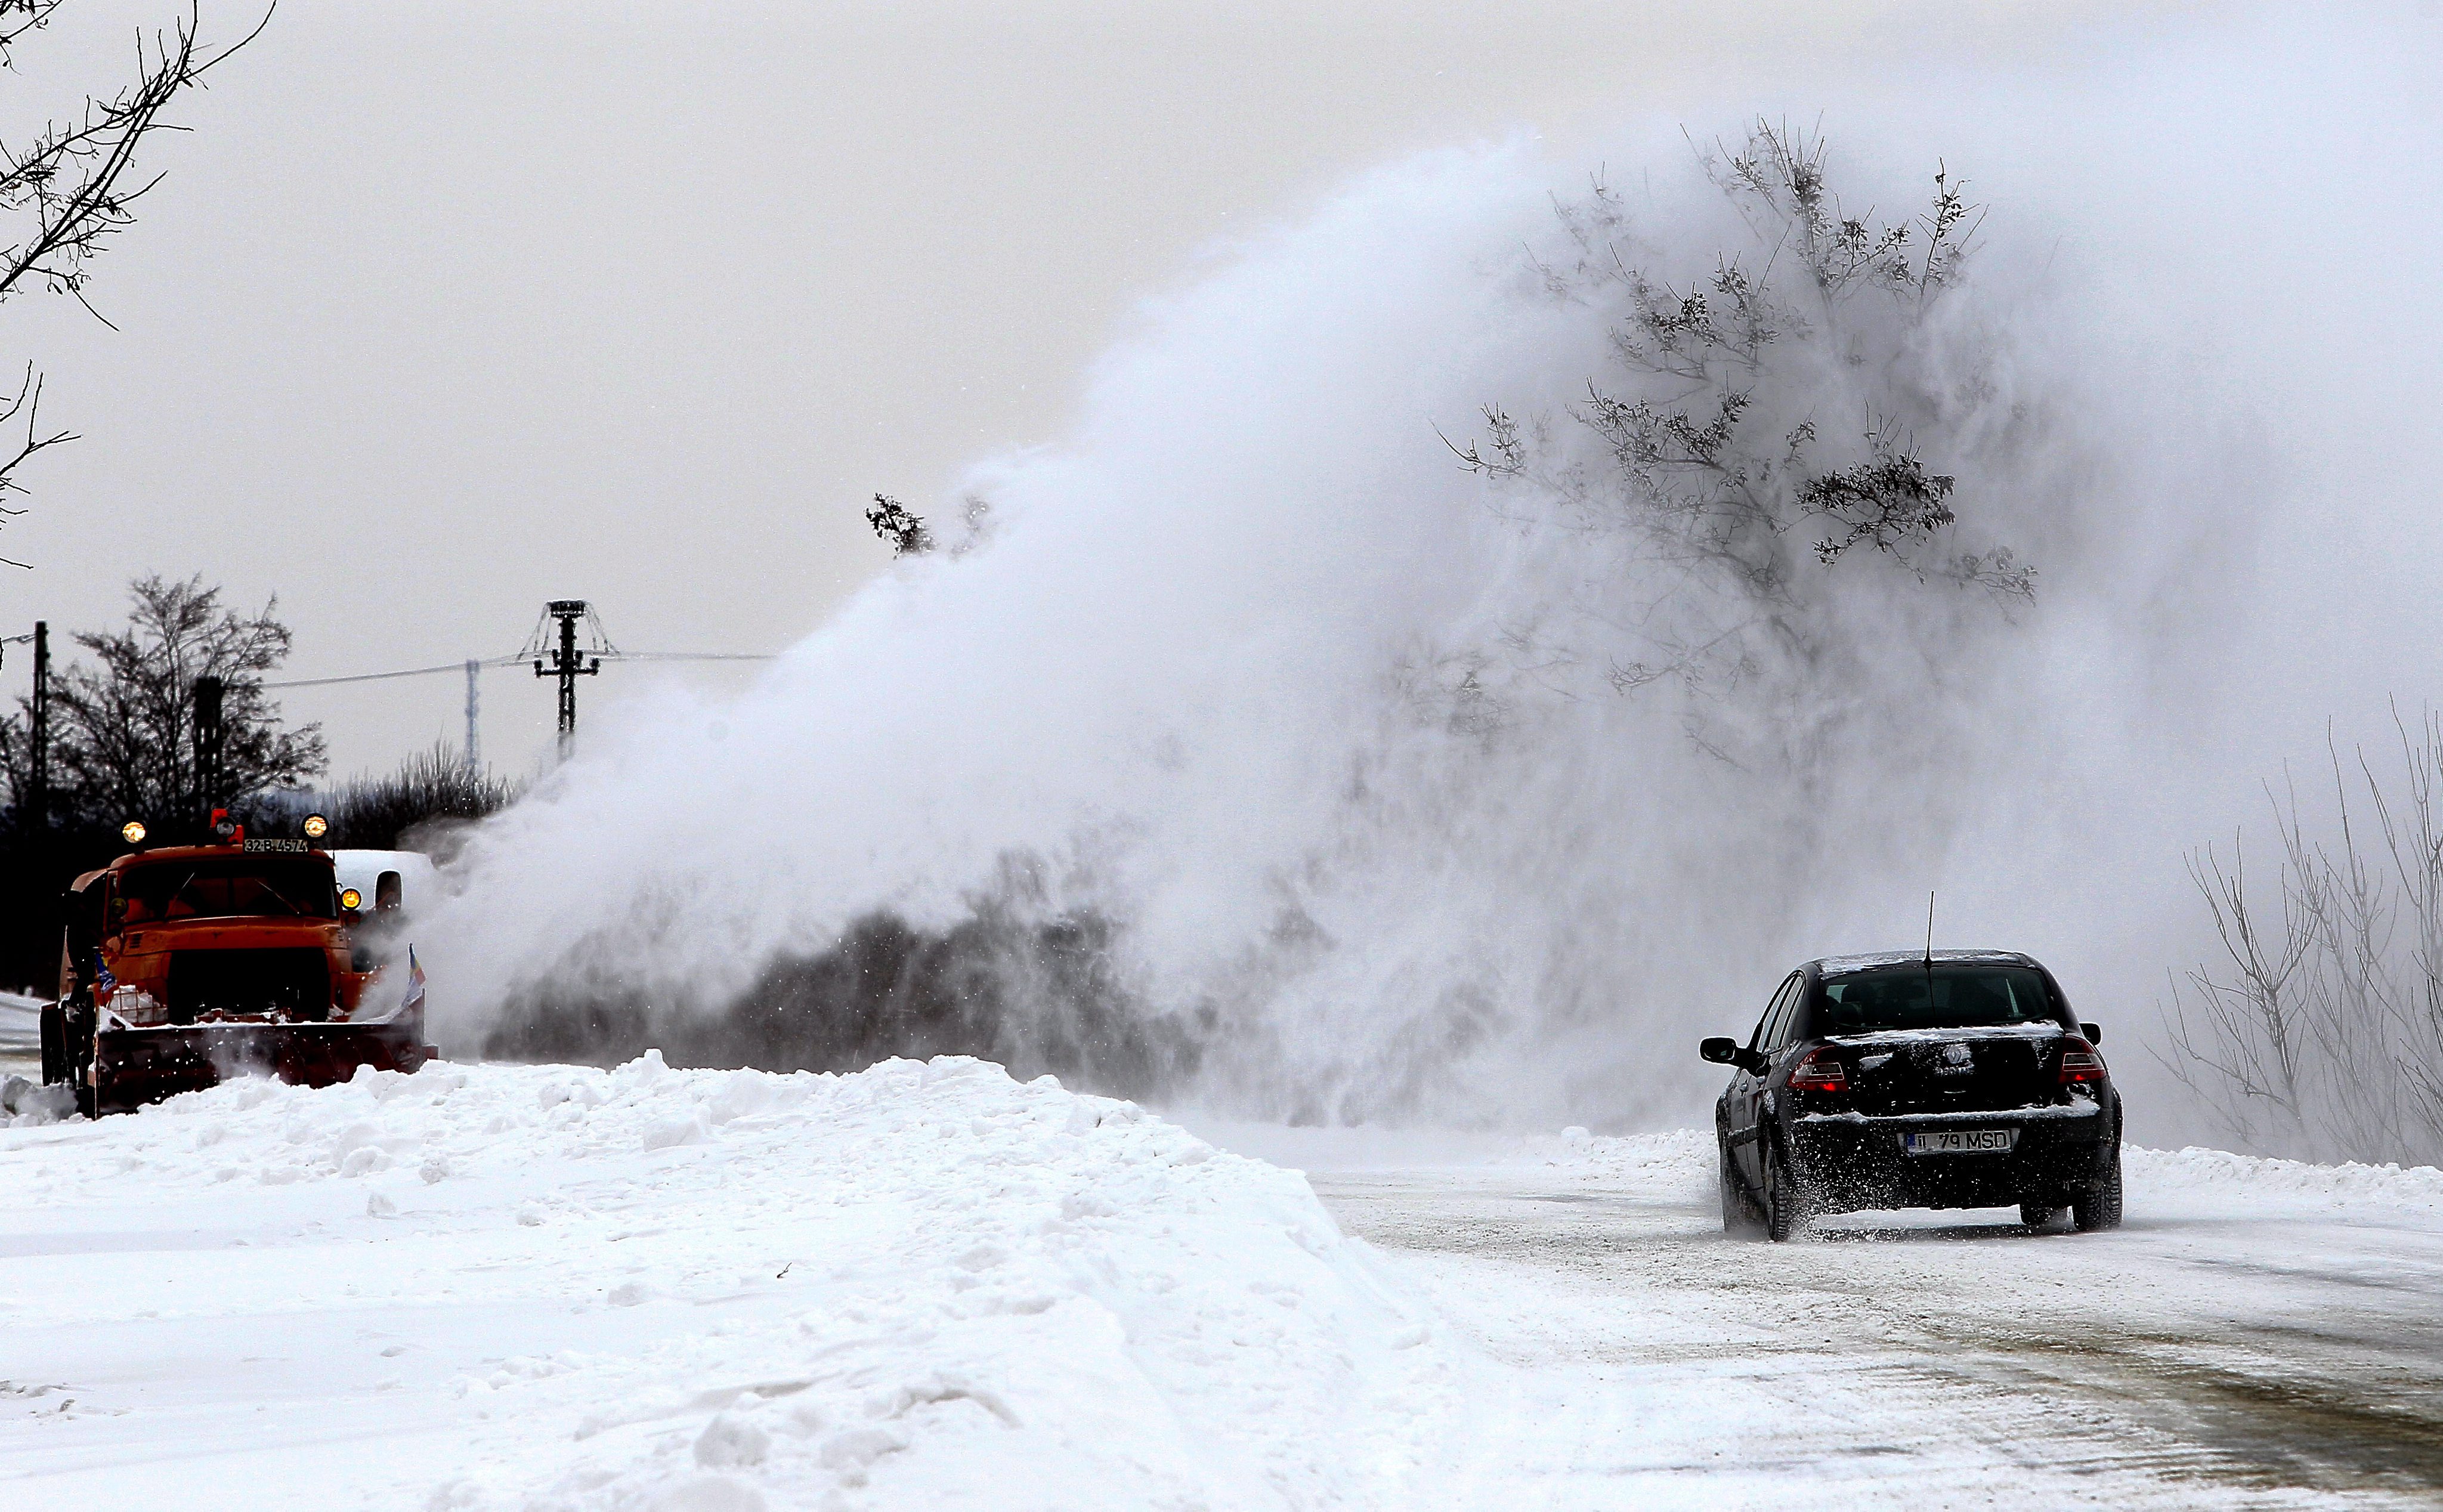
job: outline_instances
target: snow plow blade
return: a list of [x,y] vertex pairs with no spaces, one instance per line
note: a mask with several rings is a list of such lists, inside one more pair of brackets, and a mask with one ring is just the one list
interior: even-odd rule
[[214,1024],[190,1027],[104,1030],[97,1036],[92,1086],[93,1113],[130,1111],[144,1104],[248,1076],[268,1076],[292,1084],[316,1087],[345,1082],[361,1067],[413,1073],[438,1053],[424,1042],[420,1021],[386,1023]]

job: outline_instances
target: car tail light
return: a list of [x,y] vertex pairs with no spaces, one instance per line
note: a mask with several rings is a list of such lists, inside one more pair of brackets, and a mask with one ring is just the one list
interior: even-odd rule
[[2063,1086],[2100,1081],[2106,1070],[2096,1049],[2083,1037],[2071,1035],[2064,1037],[2059,1067],[2059,1081]]
[[1792,1091],[1831,1093],[1846,1091],[1846,1070],[1829,1046],[1820,1046],[1806,1057],[1791,1073],[1786,1086]]

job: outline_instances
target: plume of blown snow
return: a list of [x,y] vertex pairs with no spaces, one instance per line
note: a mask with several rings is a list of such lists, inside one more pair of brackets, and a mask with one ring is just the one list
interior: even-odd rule
[[[1993,210],[1944,313],[1864,337],[1876,360],[1779,369],[1769,414],[1853,448],[1905,367],[1910,443],[1958,484],[1945,551],[2010,547],[2040,571],[2030,602],[1867,549],[1825,568],[1794,542],[1785,622],[1758,630],[1758,605],[1691,590],[1687,564],[1602,512],[1617,485],[1576,414],[1593,383],[1631,391],[1613,341],[1628,309],[1618,282],[1553,277],[1584,250],[1556,215],[1606,163],[1621,195],[1621,256],[1680,286],[1776,255],[1725,202],[1677,129],[1638,131],[1578,158],[1526,140],[1433,152],[1376,171],[1153,306],[1098,364],[1075,427],[1052,444],[976,468],[994,526],[975,550],[903,562],[734,702],[639,699],[532,796],[479,833],[431,950],[453,1035],[542,983],[612,983],[678,1005],[721,1004],[776,956],[817,950],[872,910],[946,925],[987,897],[1108,916],[1142,1011],[1199,1025],[1203,1096],[1274,1117],[1650,1124],[1699,1116],[1711,1074],[1687,1053],[1696,1033],[1742,1032],[1785,969],[1809,954],[1915,942],[1930,888],[1943,888],[1938,944],[2035,949],[2139,1038],[2138,1005],[2193,942],[2180,850],[2224,826],[2273,742],[2370,690],[2366,673],[2317,676],[2256,614],[2309,615],[2377,550],[2346,533],[2268,572],[2259,544],[2324,523],[2353,478],[2396,498],[2435,470],[2374,432],[2384,408],[2343,399],[2346,344],[2316,336],[2323,318],[2433,321],[2402,261],[2435,171],[2408,157],[2340,171],[2354,131],[2405,143],[2434,122],[2390,22],[2311,46],[2268,25],[2158,44],[2159,80],[1989,81],[1957,106],[1862,102],[1855,130],[1827,117],[1835,185],[1856,205],[1920,202],[1939,158]],[[2360,220],[2349,299],[2296,309],[2331,246],[2264,223],[2268,205],[2307,220],[2380,173],[2395,198]],[[1481,436],[1487,402],[1547,429],[1539,467],[1496,479],[1461,468],[1442,439]],[[1705,627],[1735,636],[1738,655],[1674,676],[1617,675]],[[2278,120],[2312,139],[2287,157],[2250,147]],[[2306,464],[2284,452],[2290,427],[2318,435]],[[2431,348],[2403,346],[2409,378],[2434,373]],[[2272,736],[2251,694],[2287,700]]]

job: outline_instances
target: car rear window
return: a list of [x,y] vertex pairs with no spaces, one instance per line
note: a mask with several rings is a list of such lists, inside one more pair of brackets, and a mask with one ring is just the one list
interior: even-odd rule
[[1821,983],[1815,1004],[1815,1032],[1826,1036],[1877,1031],[2007,1025],[2061,1021],[2039,972],[2029,968],[1936,965],[1902,966],[1827,978]]

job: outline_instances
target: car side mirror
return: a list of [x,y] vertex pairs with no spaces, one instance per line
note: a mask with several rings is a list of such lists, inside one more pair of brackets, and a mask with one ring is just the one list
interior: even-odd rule
[[1736,1041],[1728,1037],[1710,1037],[1701,1041],[1699,1050],[1700,1057],[1707,1061],[1735,1064],[1738,1062],[1740,1047]]
[[2090,1022],[2082,1021],[2080,1024],[2081,1032],[2090,1044],[2100,1046],[2102,1036],[2100,1024]]

